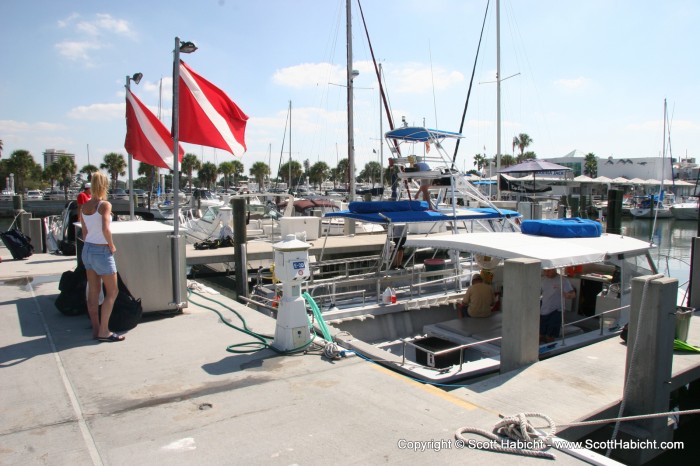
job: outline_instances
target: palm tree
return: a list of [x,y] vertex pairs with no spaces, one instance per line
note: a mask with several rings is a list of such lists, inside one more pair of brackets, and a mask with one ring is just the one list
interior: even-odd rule
[[337,167],[338,181],[346,183],[348,187],[350,182],[349,173],[349,162],[347,158],[339,160]]
[[380,177],[382,168],[380,164],[376,161],[368,162],[360,173],[358,178],[364,182],[372,182]]
[[117,185],[118,177],[126,175],[126,170],[127,164],[125,160],[123,155],[111,152],[105,155],[104,158],[104,162],[100,165],[100,169],[104,169],[107,170],[111,177],[112,181],[112,189],[116,189]]
[[200,182],[205,185],[208,190],[212,184],[216,182],[217,173],[217,169],[216,165],[210,162],[205,162],[198,171],[198,175],[197,176]]
[[233,159],[231,163],[233,167],[233,181],[235,185],[238,181],[238,176],[243,174],[245,170],[244,166],[239,160]]
[[53,188],[54,186],[54,182],[58,177],[59,175],[57,171],[57,167],[55,164],[51,164],[43,170],[42,174],[42,178],[47,181],[49,181],[50,187]]
[[594,153],[589,153],[585,155],[584,164],[584,171],[583,169],[584,174],[592,178],[597,178],[597,159]]
[[473,164],[477,169],[477,171],[481,172],[482,168],[483,168],[487,167],[489,162],[488,158],[484,155],[480,154],[476,154],[474,157]]
[[26,150],[22,150],[21,149],[13,152],[7,162],[7,167],[9,171],[15,175],[16,191],[18,193],[24,192],[24,186],[27,179],[33,172],[34,168],[37,164],[31,154]]
[[219,164],[218,173],[223,174],[224,188],[227,191],[229,187],[229,180],[232,173],[234,173],[234,164],[230,161],[226,161]]
[[0,159],[2,156],[2,152],[4,147],[3,140],[0,139]]
[[255,180],[258,184],[259,187],[259,191],[264,191],[265,183],[266,179],[270,174],[270,167],[263,162],[255,162],[249,171],[250,174]]
[[312,184],[320,186],[328,177],[330,173],[330,168],[324,161],[319,161],[310,167],[309,172],[309,178]]
[[86,175],[88,183],[90,181],[92,174],[98,171],[98,167],[95,166],[91,164],[90,164],[83,166],[78,173]]
[[520,155],[517,159],[517,163],[524,161],[523,155],[525,150],[528,146],[534,142],[530,136],[524,133],[520,133],[519,135],[513,138],[513,150],[517,146],[520,151]]
[[189,191],[192,192],[192,185],[193,177],[192,175],[193,171],[198,171],[202,166],[200,161],[195,154],[187,153],[183,158],[181,164],[181,171],[187,173],[189,184]]
[[[282,165],[279,170],[279,177],[287,183],[289,190],[296,186],[303,173],[302,166],[298,161],[292,160]],[[290,176],[290,170],[291,172],[291,179]]]
[[140,162],[137,170],[137,174],[141,176],[145,176],[148,180],[148,191],[153,192],[153,187],[155,183],[155,178],[157,174],[158,168],[152,165],[142,162]]
[[56,172],[61,186],[64,190],[64,195],[66,202],[68,199],[68,190],[72,183],[75,172],[77,167],[73,158],[66,156],[60,156],[54,164],[56,167]]
[[509,154],[505,154],[501,156],[501,167],[503,168],[511,166],[516,164],[516,158]]

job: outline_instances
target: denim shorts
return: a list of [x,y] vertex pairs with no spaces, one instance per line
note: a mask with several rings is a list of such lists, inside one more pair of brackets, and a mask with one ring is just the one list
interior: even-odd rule
[[115,260],[112,253],[107,245],[99,245],[91,243],[84,243],[81,257],[84,265],[87,270],[94,270],[99,276],[115,274],[117,272]]

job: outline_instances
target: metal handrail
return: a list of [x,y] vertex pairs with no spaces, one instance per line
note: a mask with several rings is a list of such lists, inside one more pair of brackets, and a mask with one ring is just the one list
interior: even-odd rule
[[403,344],[402,351],[402,361],[401,365],[405,365],[406,355],[405,357],[406,346],[409,345],[422,350],[434,356],[438,356],[460,350],[460,362],[458,371],[461,371],[463,367],[464,357],[463,350],[472,347],[497,341],[502,339],[502,337],[496,337],[491,339],[465,344],[459,346],[438,351],[431,351],[417,345],[409,340],[402,340]]

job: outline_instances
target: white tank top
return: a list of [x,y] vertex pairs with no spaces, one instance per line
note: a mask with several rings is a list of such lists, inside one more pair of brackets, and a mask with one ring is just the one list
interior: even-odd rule
[[[99,208],[102,202],[103,201],[99,201],[96,210],[92,215],[88,215],[83,212],[82,215],[83,220],[88,231],[88,235],[85,239],[85,243],[100,244],[105,245],[108,243],[103,233],[102,226],[102,216],[99,212]],[[109,224],[111,221],[111,216],[108,220]]]

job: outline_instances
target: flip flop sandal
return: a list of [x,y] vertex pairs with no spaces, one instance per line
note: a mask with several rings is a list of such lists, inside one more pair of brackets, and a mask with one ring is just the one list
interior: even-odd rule
[[121,335],[117,335],[116,333],[112,333],[107,337],[98,337],[97,340],[101,342],[120,342],[125,340],[125,337]]

